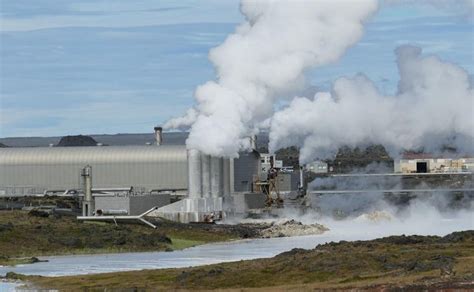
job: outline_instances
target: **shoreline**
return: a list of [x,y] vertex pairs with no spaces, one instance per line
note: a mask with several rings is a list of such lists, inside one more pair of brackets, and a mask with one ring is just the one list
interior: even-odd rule
[[314,234],[320,234],[328,230],[324,226],[317,224],[306,225],[293,220],[286,220],[278,222],[257,222],[241,224],[204,224],[200,223],[184,224],[161,220],[152,220],[159,228],[151,230],[149,227],[137,224],[124,223],[117,226],[112,223],[104,222],[80,222],[71,217],[55,218],[51,216],[43,217],[36,217],[24,211],[0,211],[0,234],[5,236],[0,238],[0,266],[13,266],[21,264],[35,264],[48,257],[59,256],[91,255],[151,252],[166,252],[175,251],[206,244],[228,242],[237,240]]
[[[35,287],[77,291],[82,289],[125,288],[201,289],[205,287],[215,289],[281,288],[286,286],[324,288],[363,287],[369,282],[376,286],[411,285],[467,285],[474,288],[474,276],[469,268],[474,262],[474,231],[455,232],[444,237],[434,236],[392,236],[362,241],[344,241],[321,244],[312,249],[292,249],[272,257],[249,260],[218,263],[207,265],[184,268],[145,269],[141,270],[58,277],[28,276],[20,275],[22,281],[30,282]],[[276,282],[269,281],[264,277],[268,271],[273,271]],[[416,250],[416,258],[407,258],[406,250]],[[251,281],[257,275],[261,286],[254,286],[255,282]],[[142,287],[137,279],[143,279]],[[335,271],[326,275],[328,269]],[[237,269],[241,275],[236,278]],[[468,280],[467,284],[462,284],[463,280]],[[282,281],[279,277],[285,278],[287,282]],[[325,261],[330,259],[331,266]],[[342,277],[335,277],[336,273]],[[353,268],[359,265],[359,269]],[[314,278],[313,274],[319,276]]]

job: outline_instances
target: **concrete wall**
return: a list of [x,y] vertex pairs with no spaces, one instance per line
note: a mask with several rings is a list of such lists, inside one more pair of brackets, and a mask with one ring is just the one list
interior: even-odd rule
[[161,207],[170,204],[170,194],[159,194],[157,195],[131,196],[115,196],[99,197],[95,197],[95,209],[98,210],[100,209],[105,210],[126,210],[128,213],[128,215],[139,215],[148,210],[154,207]]
[[157,195],[135,196],[130,197],[130,215],[138,215],[149,210],[154,207],[161,207],[170,204],[170,194],[161,194]]
[[261,209],[265,207],[266,195],[262,193],[237,193],[232,196],[233,198],[234,209],[236,213],[244,213],[252,209]]
[[95,197],[95,211],[98,210],[126,210],[129,214],[130,212],[130,202],[129,197],[125,196],[112,196],[108,197]]

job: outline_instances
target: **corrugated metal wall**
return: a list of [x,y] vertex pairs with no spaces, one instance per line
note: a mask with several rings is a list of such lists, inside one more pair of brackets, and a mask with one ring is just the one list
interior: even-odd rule
[[69,189],[80,188],[80,169],[87,165],[92,166],[94,188],[116,187],[128,187],[133,186],[151,189],[187,189],[187,158],[185,146],[131,146],[115,147],[111,146],[93,147],[53,147],[31,148],[0,148],[0,190],[19,189]]

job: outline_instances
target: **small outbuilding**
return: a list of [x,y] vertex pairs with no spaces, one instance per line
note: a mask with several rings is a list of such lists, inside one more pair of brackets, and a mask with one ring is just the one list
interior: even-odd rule
[[469,172],[474,171],[474,158],[468,157],[460,157],[450,158],[445,156],[422,153],[404,153],[401,159],[394,161],[394,173],[446,173]]

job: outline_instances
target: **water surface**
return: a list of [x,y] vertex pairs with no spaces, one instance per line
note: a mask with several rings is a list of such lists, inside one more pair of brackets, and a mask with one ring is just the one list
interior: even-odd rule
[[412,234],[427,235],[445,235],[454,231],[473,229],[473,213],[467,213],[461,216],[448,217],[432,216],[425,211],[419,216],[411,217],[407,220],[395,220],[376,222],[369,222],[361,218],[349,221],[324,221],[322,222],[332,230],[320,235],[265,239],[252,239],[229,242],[208,244],[171,252],[148,252],[109,254],[81,255],[40,257],[44,262],[13,267],[0,267],[0,275],[4,275],[9,271],[30,275],[55,276],[89,274],[124,271],[147,269],[177,268],[205,265],[217,263],[272,257],[280,253],[296,248],[310,249],[321,243],[344,240],[350,241],[357,240],[367,240],[390,235]]

